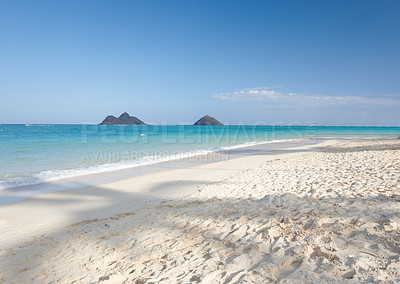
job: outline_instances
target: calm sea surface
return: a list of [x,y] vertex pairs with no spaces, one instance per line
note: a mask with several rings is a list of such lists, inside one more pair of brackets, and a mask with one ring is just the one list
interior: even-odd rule
[[197,155],[265,142],[274,143],[284,140],[325,138],[332,137],[396,137],[400,135],[400,127],[333,127],[311,126],[150,126],[110,126],[88,125],[0,125],[0,189],[8,188],[51,181],[63,178],[127,168]]

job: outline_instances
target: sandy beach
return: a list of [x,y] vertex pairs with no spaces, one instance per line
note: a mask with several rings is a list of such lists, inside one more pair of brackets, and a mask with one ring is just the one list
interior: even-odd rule
[[168,169],[104,184],[39,195],[18,203],[0,206],[0,283],[276,283],[342,283],[386,281],[400,282],[400,139],[387,139],[336,141],[332,139],[317,145],[312,144],[242,157],[224,161],[177,169]]

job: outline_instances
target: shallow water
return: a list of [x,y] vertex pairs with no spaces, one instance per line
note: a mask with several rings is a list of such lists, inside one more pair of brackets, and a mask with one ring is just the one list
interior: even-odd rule
[[246,126],[242,125],[220,126],[159,126],[155,125],[135,126],[64,125],[0,125],[0,189],[34,184],[83,175],[133,167],[188,157],[260,143],[284,141],[296,139],[314,139],[324,137],[397,137],[400,133],[400,127],[347,127],[301,126]]

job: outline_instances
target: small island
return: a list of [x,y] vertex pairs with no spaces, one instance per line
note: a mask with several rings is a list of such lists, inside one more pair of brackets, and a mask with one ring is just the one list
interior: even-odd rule
[[146,125],[143,121],[137,118],[138,117],[131,116],[126,112],[125,112],[118,117],[118,118],[112,115],[107,116],[100,124],[101,125]]
[[195,125],[200,125],[217,126],[222,126],[225,124],[223,124],[217,120],[215,118],[208,115],[207,114],[193,124]]

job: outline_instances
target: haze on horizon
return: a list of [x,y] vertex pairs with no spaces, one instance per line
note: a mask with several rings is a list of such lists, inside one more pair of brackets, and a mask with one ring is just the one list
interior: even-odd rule
[[309,1],[182,1],[76,1],[17,1],[5,0],[0,2],[0,94],[1,102],[0,123],[99,123],[109,114],[118,116],[125,111],[150,124],[191,124],[207,113],[226,124],[291,124],[334,125],[400,125],[400,36],[400,2],[395,0]]

